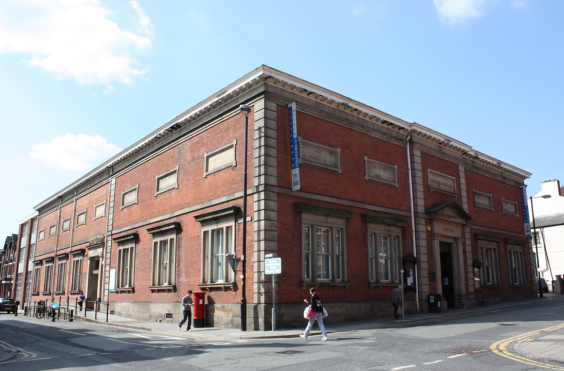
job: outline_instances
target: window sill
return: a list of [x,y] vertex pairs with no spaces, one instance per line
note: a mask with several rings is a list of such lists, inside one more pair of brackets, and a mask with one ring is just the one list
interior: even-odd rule
[[78,295],[80,292],[80,290],[70,290],[69,293],[69,295]]
[[115,288],[113,292],[114,293],[134,293],[134,288],[132,287],[128,287],[126,288]]
[[45,296],[46,295],[51,295],[51,292],[49,291],[45,291],[41,293],[41,294]]
[[150,292],[157,292],[162,291],[169,292],[167,291],[175,292],[176,290],[176,289],[175,285],[164,285],[162,286],[151,286],[148,288],[152,291]]
[[303,281],[302,279],[301,283],[302,289],[306,289],[308,287],[328,286],[332,286],[335,290],[340,287],[344,287],[345,291],[346,290],[350,287],[350,282],[344,281],[344,282],[322,281]]
[[368,282],[368,288],[371,289],[375,287],[379,287],[377,288],[380,289],[383,287],[395,287],[399,286],[399,283],[379,282]]
[[34,296],[38,296],[39,294],[39,292],[32,292],[31,295]]
[[491,285],[485,286],[487,285],[482,285],[482,289],[501,289],[501,286],[495,285]]
[[201,289],[209,289],[207,290],[216,289],[221,289],[225,291],[229,289],[233,291],[235,291],[235,283],[233,282],[225,282],[221,283],[201,283],[197,286]]
[[65,294],[65,292],[63,291],[57,291],[56,290],[55,295],[61,295],[61,296]]

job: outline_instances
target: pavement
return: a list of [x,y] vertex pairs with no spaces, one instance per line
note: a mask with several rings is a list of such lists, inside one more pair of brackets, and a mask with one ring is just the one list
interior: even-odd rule
[[[426,322],[433,323],[441,320],[456,319],[457,317],[472,316],[502,311],[506,309],[539,305],[549,306],[549,310],[560,314],[564,309],[564,295],[558,295],[550,293],[544,295],[543,300],[537,297],[507,302],[496,303],[483,306],[465,309],[453,309],[439,313],[405,313],[405,319],[395,320],[391,317],[381,317],[368,320],[337,323],[331,323],[330,316],[326,322],[329,338],[338,334],[360,330],[379,329],[413,325],[425,325]],[[291,338],[298,338],[306,326],[305,319],[303,328],[293,329],[281,329],[274,331],[251,331],[243,332],[238,329],[225,329],[212,327],[194,328],[189,333],[184,326],[182,331],[178,331],[177,323],[148,321],[141,321],[110,314],[106,323],[106,313],[98,313],[96,319],[94,311],[88,311],[84,317],[84,312],[78,312],[74,320],[127,329],[149,331],[157,333],[194,339],[209,340],[231,340],[246,339],[261,340]],[[550,328],[520,335],[506,340],[507,349],[530,359],[542,359],[560,363],[564,363],[564,323]],[[4,356],[10,356],[4,353],[0,345],[0,365]],[[312,332],[310,336],[318,333]]]

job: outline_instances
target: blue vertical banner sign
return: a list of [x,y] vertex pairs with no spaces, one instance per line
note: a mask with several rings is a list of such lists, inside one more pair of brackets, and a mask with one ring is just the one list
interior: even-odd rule
[[292,190],[295,191],[299,190],[301,187],[300,181],[298,149],[296,111],[296,104],[295,102],[288,105],[289,121],[290,144],[291,164],[291,168]]
[[520,190],[522,209],[524,225],[525,234],[527,235],[531,235],[530,218],[529,220],[528,206],[526,190],[526,186],[520,186]]

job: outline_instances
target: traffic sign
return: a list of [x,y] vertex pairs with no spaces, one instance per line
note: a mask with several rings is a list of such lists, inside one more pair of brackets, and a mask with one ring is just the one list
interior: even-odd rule
[[272,258],[270,259],[266,259],[265,262],[265,274],[280,274],[281,272],[281,258]]

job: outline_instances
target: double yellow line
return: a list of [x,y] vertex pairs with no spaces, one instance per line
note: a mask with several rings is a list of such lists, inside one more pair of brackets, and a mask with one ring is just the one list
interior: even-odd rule
[[554,326],[539,330],[526,333],[513,337],[499,341],[493,344],[490,348],[493,353],[512,360],[518,362],[538,367],[556,370],[564,370],[564,367],[557,366],[550,364],[537,361],[527,358],[516,355],[508,351],[507,348],[513,342],[525,340],[525,339],[539,335],[542,333],[551,332],[560,329],[564,328],[564,324],[560,325]]
[[2,341],[0,341],[0,348],[10,353],[23,355],[23,357],[15,358],[10,359],[4,362],[0,362],[0,365],[16,362],[29,360],[34,358],[38,355],[37,354],[23,350],[23,349],[13,346],[12,345]]

